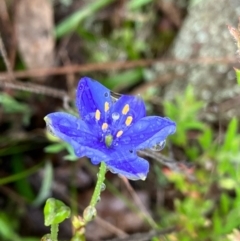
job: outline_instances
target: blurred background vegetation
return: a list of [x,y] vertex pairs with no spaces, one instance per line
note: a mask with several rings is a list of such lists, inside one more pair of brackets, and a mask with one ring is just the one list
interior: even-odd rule
[[[86,227],[86,240],[123,240],[141,240],[132,235],[140,232],[142,240],[153,240],[189,241],[196,240],[233,241],[240,240],[240,172],[239,168],[240,156],[239,114],[240,90],[233,67],[240,66],[235,57],[237,48],[225,25],[231,24],[236,27],[240,5],[237,1],[189,0],[33,0],[0,0],[0,162],[0,241],[36,241],[50,231],[44,226],[43,207],[48,196],[58,198],[71,207],[72,213],[82,215],[83,208],[88,205],[95,184],[98,167],[92,166],[87,158],[78,159],[68,145],[47,134],[43,117],[48,113],[60,110],[72,113],[76,111],[74,103],[75,91],[78,80],[85,75],[98,80],[117,93],[141,94],[146,103],[148,114],[168,117],[177,122],[177,132],[168,140],[165,148],[161,153],[150,150],[139,153],[148,159],[151,165],[150,172],[145,182],[129,182],[107,172],[106,188],[97,206],[98,218]],[[69,220],[60,225],[60,240],[70,240],[72,229]],[[199,17],[200,23],[191,19],[206,14],[207,26],[203,23],[205,18]],[[148,233],[157,226],[165,233],[161,234],[156,231]],[[194,73],[191,79],[184,71]],[[197,82],[194,76],[199,76],[201,82]],[[202,35],[190,34],[194,31]],[[182,83],[179,88],[174,83]],[[188,71],[184,68],[192,66]]]

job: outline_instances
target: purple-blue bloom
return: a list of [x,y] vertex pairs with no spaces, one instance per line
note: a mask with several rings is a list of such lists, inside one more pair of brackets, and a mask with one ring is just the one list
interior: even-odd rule
[[109,89],[102,85],[98,82],[87,77],[83,77],[79,82],[76,95],[76,104],[81,118],[62,112],[57,112],[49,114],[44,118],[51,133],[70,144],[74,148],[75,154],[79,157],[86,156],[90,158],[92,163],[96,165],[103,161],[110,171],[124,176],[132,180],[145,179],[149,169],[149,162],[137,155],[137,150],[148,148],[163,144],[167,136],[175,132],[176,126],[174,122],[169,119],[156,116],[146,116],[145,104],[139,96],[121,95],[119,99],[113,98]]

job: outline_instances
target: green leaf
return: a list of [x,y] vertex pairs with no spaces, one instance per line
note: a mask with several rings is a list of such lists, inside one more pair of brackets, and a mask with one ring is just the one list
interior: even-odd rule
[[240,85],[240,70],[235,68],[235,69],[237,80],[238,85]]
[[198,117],[199,111],[203,108],[204,104],[202,101],[198,101],[194,92],[194,89],[190,84],[186,89],[184,94],[180,94],[176,96],[173,101],[166,101],[163,103],[164,107],[164,111],[165,115],[176,122],[177,126],[177,131],[174,135],[170,137],[174,144],[180,145],[182,147],[187,148],[188,140],[188,131],[193,130],[197,130],[202,131],[206,128],[205,124],[199,121]]
[[110,89],[123,88],[131,86],[136,84],[140,82],[143,76],[143,73],[142,68],[138,68],[136,69],[130,70],[117,74],[116,73],[112,76],[106,79],[102,82],[106,87]]
[[61,151],[65,150],[66,146],[67,145],[63,142],[59,142],[61,143],[55,143],[48,146],[44,148],[44,151],[47,153],[59,153]]
[[220,199],[220,203],[221,213],[222,211],[225,215],[228,214],[231,207],[230,206],[231,202],[230,204],[231,201],[229,200],[231,199],[227,194],[223,193],[222,192]]
[[67,206],[62,202],[53,198],[49,198],[46,202],[44,209],[44,220],[45,226],[49,226],[53,224],[58,224],[62,222],[66,219],[70,217],[71,212],[69,207]]
[[236,209],[232,209],[228,214],[226,218],[226,222],[224,226],[223,225],[223,229],[222,232],[227,233],[231,232],[234,229],[239,227],[240,223],[240,213],[238,208],[234,208]]
[[25,114],[22,116],[22,120],[25,125],[26,125],[29,123],[31,111],[30,107],[27,105],[18,101],[9,95],[4,93],[0,93],[0,105],[5,113],[10,114],[18,113]]
[[46,162],[44,170],[44,175],[41,187],[37,197],[36,198],[33,203],[34,206],[38,206],[42,204],[50,194],[51,189],[52,185],[53,177],[53,170],[51,162]]
[[205,126],[203,123],[196,121],[189,121],[191,122],[187,122],[183,124],[184,128],[187,130],[192,130],[190,129],[194,130],[192,129],[199,130],[204,130]]
[[69,154],[65,156],[64,155],[64,160],[73,161],[75,161],[79,159],[80,158],[76,156],[73,148],[70,144],[66,143],[66,148]]
[[219,234],[222,232],[223,225],[222,224],[222,219],[221,219],[219,214],[218,211],[215,211],[212,218],[213,228],[214,233]]
[[79,158],[74,155],[68,154],[70,155],[65,155],[63,158],[64,160],[69,161],[73,161],[73,162],[78,160]]
[[145,5],[148,4],[154,0],[130,0],[128,1],[127,2],[127,8],[130,10],[138,10],[136,9],[140,8]]
[[201,146],[204,150],[208,150],[211,146],[213,141],[213,133],[211,129],[206,127],[204,130],[204,131],[200,137],[198,139]]
[[169,117],[171,119],[176,120],[177,116],[178,116],[179,110],[177,106],[174,103],[167,101],[164,104],[164,111],[165,115]]
[[9,95],[4,93],[0,93],[0,101],[1,105],[3,108],[4,112],[9,113],[28,113],[30,112],[30,108],[27,105],[20,102],[16,100],[12,97]]
[[0,234],[1,240],[9,240],[20,241],[20,239],[16,233],[15,233],[12,221],[8,217],[5,213],[0,213]]
[[17,181],[23,178],[27,177],[32,174],[38,171],[39,169],[42,165],[42,163],[38,164],[29,169],[19,173],[13,174],[15,175],[8,176],[4,178],[0,178],[0,185],[2,185],[13,182]]
[[95,13],[115,0],[92,0],[94,1],[89,1],[87,5],[78,10],[74,13],[59,23],[55,29],[55,34],[56,38],[59,38],[65,35],[70,32],[75,30],[80,23],[80,22],[89,17],[95,14]]
[[196,160],[197,159],[199,155],[199,151],[197,147],[195,146],[191,147],[190,146],[187,150],[186,148],[186,153],[189,159],[192,160]]
[[235,180],[231,178],[226,178],[228,177],[220,179],[219,183],[220,187],[228,190],[234,190],[237,186],[237,184]]
[[230,122],[228,126],[224,142],[223,147],[222,149],[226,151],[231,150],[231,145],[234,140],[235,137],[236,139],[237,134],[238,124],[238,120],[235,118],[233,118]]
[[[34,194],[31,186],[28,180],[27,179],[28,175],[23,178],[15,182],[16,189],[17,189],[19,193],[27,199],[29,200],[33,200],[34,198]],[[13,171],[14,174],[17,175],[20,173],[22,173],[25,169],[23,157],[21,154],[17,154],[19,155],[14,155],[12,158],[11,163]],[[30,173],[29,174],[30,176]]]

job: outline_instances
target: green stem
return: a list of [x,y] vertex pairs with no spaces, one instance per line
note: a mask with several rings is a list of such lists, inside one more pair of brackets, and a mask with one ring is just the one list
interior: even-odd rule
[[105,179],[105,175],[107,170],[106,165],[104,162],[101,162],[101,163],[98,175],[97,181],[92,198],[90,202],[90,206],[95,207],[97,203],[100,196],[102,185]]
[[52,224],[51,227],[51,240],[54,241],[58,241],[58,237],[57,239],[58,235],[58,228],[59,224]]

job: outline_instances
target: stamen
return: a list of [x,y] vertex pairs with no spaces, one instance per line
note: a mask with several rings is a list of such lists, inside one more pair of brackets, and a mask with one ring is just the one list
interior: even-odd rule
[[101,114],[99,110],[97,109],[95,113],[95,119],[99,121],[100,119]]
[[117,132],[116,136],[119,137],[123,134],[123,131],[121,130]]
[[109,109],[109,103],[107,102],[105,102],[104,109],[104,110],[106,113]]
[[108,124],[107,123],[103,123],[102,126],[102,130],[106,130],[108,128]]
[[129,111],[129,105],[127,104],[123,107],[122,112],[122,114],[126,115]]
[[133,117],[132,116],[128,116],[125,122],[126,126],[128,126],[132,123]]

